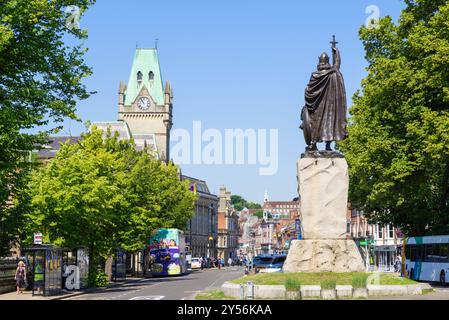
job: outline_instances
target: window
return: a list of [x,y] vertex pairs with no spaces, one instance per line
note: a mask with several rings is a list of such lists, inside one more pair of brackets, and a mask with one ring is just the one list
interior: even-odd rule
[[413,262],[418,261],[418,262],[423,260],[423,249],[424,249],[422,245],[412,245],[411,248],[411,261]]
[[439,252],[441,262],[449,262],[449,244],[441,244],[440,247],[440,254]]
[[142,81],[143,77],[143,75],[141,71],[140,70],[137,74],[137,81],[140,82]]
[[149,79],[150,81],[154,80],[154,74],[151,70],[149,73]]
[[394,237],[394,227],[393,227],[389,225],[388,228],[389,226],[389,236],[392,240]]
[[434,254],[436,247],[434,245],[430,244],[427,244],[423,247],[425,247],[425,256],[424,261],[427,262],[434,262],[434,258],[435,258]]
[[407,260],[411,260],[411,246],[407,246],[405,251],[405,255]]
[[347,223],[347,233],[350,233],[350,228],[351,224],[349,223]]
[[383,238],[383,228],[380,226],[378,226],[378,238],[381,239]]

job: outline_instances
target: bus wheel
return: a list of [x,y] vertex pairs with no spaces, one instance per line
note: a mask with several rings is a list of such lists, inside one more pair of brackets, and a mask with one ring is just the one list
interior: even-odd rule
[[409,279],[414,280],[414,269],[411,269],[409,275]]
[[446,284],[446,280],[445,271],[443,271],[445,270],[441,271],[440,276],[440,284],[441,286],[445,286]]

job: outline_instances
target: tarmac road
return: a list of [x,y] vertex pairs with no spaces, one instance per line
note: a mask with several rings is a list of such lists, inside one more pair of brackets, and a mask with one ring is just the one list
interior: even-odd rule
[[209,270],[195,270],[186,275],[177,277],[143,279],[139,281],[130,282],[115,288],[110,288],[98,293],[83,294],[66,300],[189,300],[193,299],[197,293],[204,290],[219,289],[224,282],[239,278],[243,276],[244,272],[243,268],[236,267],[224,268],[220,270],[213,269]]

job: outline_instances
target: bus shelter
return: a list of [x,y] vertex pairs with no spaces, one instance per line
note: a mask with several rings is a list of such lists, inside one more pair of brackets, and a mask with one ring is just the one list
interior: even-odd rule
[[33,247],[25,248],[23,252],[29,272],[27,278],[29,282],[31,282],[32,295],[54,296],[62,294],[62,266],[63,248],[52,245],[38,245]]

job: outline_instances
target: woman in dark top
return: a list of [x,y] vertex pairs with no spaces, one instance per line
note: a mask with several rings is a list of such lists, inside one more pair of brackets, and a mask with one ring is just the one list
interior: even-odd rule
[[23,294],[23,290],[25,286],[26,276],[26,270],[25,263],[22,261],[20,261],[16,270],[15,278],[16,282],[17,290],[17,294]]

